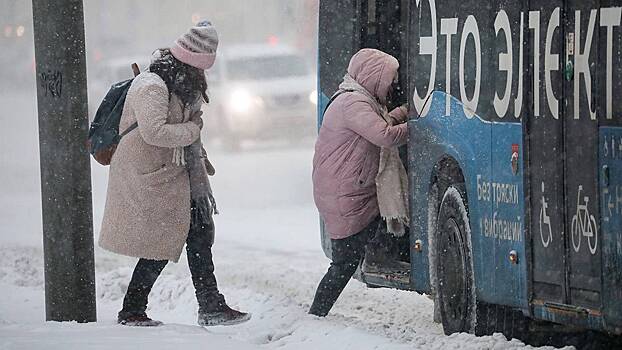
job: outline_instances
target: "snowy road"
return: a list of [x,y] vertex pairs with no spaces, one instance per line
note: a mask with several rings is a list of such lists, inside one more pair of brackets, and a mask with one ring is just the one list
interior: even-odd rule
[[[517,340],[508,341],[501,335],[480,338],[465,334],[444,336],[441,327],[432,321],[432,303],[425,296],[387,289],[368,289],[358,281],[351,282],[328,317],[323,320],[306,314],[316,285],[329,263],[320,248],[317,215],[312,202],[310,179],[312,148],[310,142],[297,146],[276,143],[271,146],[247,149],[238,154],[221,153],[216,148],[211,155],[218,171],[213,183],[222,214],[216,218],[217,236],[214,251],[217,277],[222,291],[231,305],[253,313],[253,320],[240,326],[204,329],[195,325],[197,307],[185,258],[178,264],[170,264],[156,284],[150,298],[150,315],[165,322],[165,326],[155,329],[139,329],[116,326],[115,319],[135,261],[96,249],[98,320],[96,324],[44,323],[44,292],[37,150],[36,119],[30,99],[12,100],[22,118],[13,119],[3,114],[0,144],[2,148],[2,169],[8,169],[0,177],[0,295],[0,349],[173,349],[328,349],[507,349],[530,348]],[[95,227],[99,226],[105,197],[106,169],[93,164]]]

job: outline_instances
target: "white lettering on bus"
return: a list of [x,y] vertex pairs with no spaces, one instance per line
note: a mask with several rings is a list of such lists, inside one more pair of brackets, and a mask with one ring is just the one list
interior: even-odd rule
[[[431,55],[430,74],[427,93],[421,98],[415,86],[413,100],[414,98],[414,103],[417,113],[421,113],[426,99],[433,91],[435,83],[435,79],[437,59],[437,28],[435,0],[428,0],[430,7],[431,33],[431,36],[420,36],[419,51],[420,55]],[[417,0],[415,5],[419,6],[421,0]]]
[[440,31],[441,35],[446,35],[446,95],[446,115],[450,115],[451,75],[451,36],[457,34],[458,18],[442,18],[440,24]]
[[605,223],[609,223],[610,221],[618,219],[618,220],[622,219],[622,186],[612,186],[610,187],[604,187],[602,193],[602,197],[604,201],[604,209],[602,212],[602,218]]
[[493,183],[494,192],[493,201],[498,207],[500,203],[509,204],[519,204],[519,199],[518,186],[514,184],[502,183]]
[[589,58],[593,36],[594,29],[596,20],[597,10],[591,10],[583,51],[580,51],[581,47],[580,41],[581,37],[581,10],[575,10],[575,46],[574,51],[575,55],[574,92],[574,119],[579,119],[580,113],[580,75],[583,74],[588,103],[587,106],[589,110],[591,119],[596,121],[596,111],[592,111],[592,90],[591,75],[589,67]]
[[558,101],[553,92],[551,81],[551,71],[555,71],[559,70],[559,55],[551,53],[552,40],[556,28],[558,28],[560,24],[560,8],[558,7],[554,9],[554,10],[549,21],[545,45],[545,61],[544,68],[546,93],[549,109],[554,119],[559,119],[558,106]]
[[497,207],[502,204],[518,205],[521,197],[519,192],[519,188],[517,184],[509,183],[504,183],[490,182],[482,179],[482,175],[478,174],[476,177],[477,185],[477,193],[478,201],[492,202],[496,204]]
[[514,111],[515,118],[520,118],[522,108],[523,100],[523,45],[524,47],[523,39],[524,17],[524,13],[521,12],[520,16],[519,41],[519,55],[518,78],[518,88],[517,95],[515,100]]
[[508,220],[497,218],[498,214],[496,211],[491,219],[485,214],[480,220],[480,230],[484,236],[502,240],[508,240],[518,242],[522,242],[522,224],[519,216],[514,220]]
[[[613,58],[614,28],[622,25],[622,7],[610,7],[590,10],[588,25],[582,43],[581,10],[575,10],[575,28],[573,34],[573,45],[569,50],[567,55],[574,55],[573,92],[573,119],[580,119],[581,80],[585,89],[588,108],[591,120],[597,120],[596,108],[594,105],[592,79],[590,68],[590,56],[597,18],[600,11],[600,27],[606,28],[606,72],[605,83],[606,119],[613,119]],[[469,119],[477,109],[480,97],[482,56],[480,33],[476,17],[469,15],[464,24],[461,34],[457,30],[459,20],[455,18],[440,18],[440,35],[446,37],[445,88],[447,95],[445,112],[450,115],[452,35],[461,35],[459,65],[459,78],[460,96],[466,114]],[[499,53],[498,71],[504,73],[507,78],[505,89],[502,96],[495,90],[493,105],[498,118],[504,118],[507,113],[512,96],[513,63],[514,55],[513,50],[510,19],[504,10],[500,10],[495,18],[494,27],[497,40],[505,40],[505,49]],[[555,71],[560,71],[559,60],[560,52],[553,53],[555,32],[560,28],[561,9],[558,7],[553,9],[547,25],[544,54],[544,73],[546,100],[549,111],[554,119],[559,119],[560,100],[555,96],[554,86],[551,75]],[[431,36],[419,36],[419,54],[429,56],[431,60],[427,93],[422,97],[415,86],[413,100],[416,111],[421,114],[426,99],[434,89],[436,81],[438,40],[436,7],[435,0],[427,0],[430,7]],[[540,59],[541,15],[541,11],[528,11],[528,22],[529,30],[533,30],[533,116],[540,116],[540,84],[541,74]],[[514,99],[514,117],[519,119],[522,113],[524,64],[523,60],[524,42],[525,13],[521,12],[520,18],[517,77],[518,81]],[[472,35],[475,48],[475,74],[473,95],[470,99],[467,95],[464,72],[466,62],[473,62],[472,58],[465,59],[466,45]],[[417,7],[421,8],[421,0],[416,0]]]
[[[478,105],[480,92],[481,78],[481,47],[480,34],[475,16],[469,15],[466,20],[463,29],[460,48],[459,65],[459,80],[461,99],[467,119],[473,117]],[[468,98],[466,91],[464,75],[465,53],[467,41],[469,36],[473,37],[475,48],[475,85],[472,99]]]
[[482,176],[478,174],[477,177],[477,187],[478,201],[490,201],[491,199],[491,186],[490,182],[484,181],[482,181]]
[[496,35],[499,36],[499,32],[502,30],[505,35],[505,44],[508,51],[499,53],[499,71],[506,72],[506,85],[504,94],[501,99],[496,91],[495,95],[493,105],[496,112],[499,118],[503,118],[507,112],[509,105],[511,95],[512,81],[512,62],[513,58],[512,49],[512,41],[510,23],[507,14],[504,10],[500,10],[495,20],[494,26]]
[[616,8],[605,8],[601,9],[600,26],[607,28],[606,48],[606,119],[612,119],[612,67],[613,45],[613,26],[620,26],[622,8],[618,7]]
[[533,74],[533,112],[535,116],[540,116],[540,90],[539,85],[540,79],[540,75],[539,71],[540,67],[539,61],[540,53],[540,11],[529,11],[529,28],[534,30],[534,40],[533,51],[534,55]]

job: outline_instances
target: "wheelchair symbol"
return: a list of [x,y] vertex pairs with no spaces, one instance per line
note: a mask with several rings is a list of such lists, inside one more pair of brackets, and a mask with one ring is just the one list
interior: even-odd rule
[[[539,219],[539,225],[542,244],[546,249],[552,240],[552,231],[550,218],[545,210],[549,207],[545,197],[545,185],[542,181],[542,190],[541,207]],[[547,225],[548,229],[543,229],[543,225]]]

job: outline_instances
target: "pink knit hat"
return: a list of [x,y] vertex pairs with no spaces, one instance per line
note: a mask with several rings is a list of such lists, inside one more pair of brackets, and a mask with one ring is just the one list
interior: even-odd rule
[[175,58],[182,62],[194,67],[205,70],[213,66],[216,56],[216,52],[218,45],[218,35],[215,29],[209,21],[205,20],[198,23],[178,39],[171,48],[171,52]]

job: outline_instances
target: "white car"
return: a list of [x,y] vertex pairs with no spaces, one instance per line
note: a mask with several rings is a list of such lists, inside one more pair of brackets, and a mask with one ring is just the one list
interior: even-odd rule
[[207,140],[216,138],[222,140],[225,146],[235,150],[243,140],[260,140],[278,138],[297,140],[303,137],[314,135],[316,124],[316,107],[317,103],[316,78],[307,60],[293,49],[281,46],[257,45],[249,45],[225,48],[219,53],[213,68],[208,71],[208,90],[211,103],[204,108],[206,125],[205,134]]

